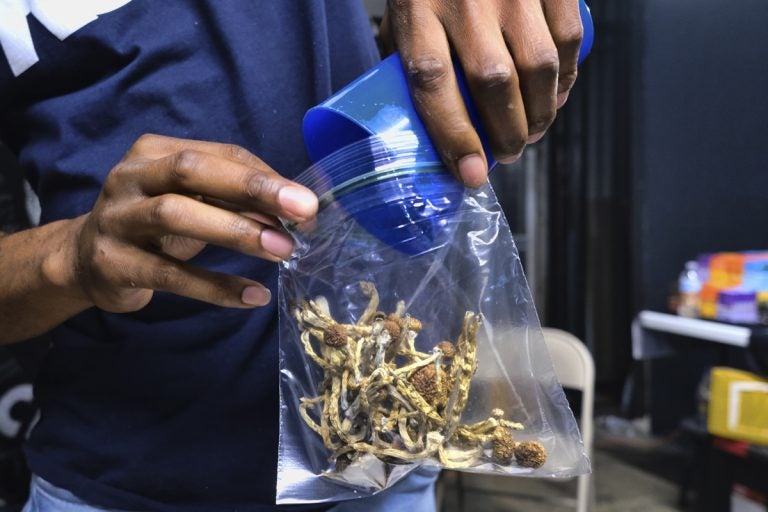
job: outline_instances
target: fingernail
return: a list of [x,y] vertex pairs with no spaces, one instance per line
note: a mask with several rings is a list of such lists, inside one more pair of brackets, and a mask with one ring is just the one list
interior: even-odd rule
[[298,220],[305,220],[315,215],[318,205],[317,197],[312,193],[306,189],[294,186],[285,186],[278,192],[278,200],[282,208],[292,215]]
[[523,151],[520,152],[514,155],[509,156],[501,157],[497,160],[500,164],[508,165],[513,163],[520,159],[523,153]]
[[569,96],[569,91],[565,91],[557,94],[556,103],[556,108],[559,109],[565,104]]
[[483,158],[475,153],[464,157],[459,161],[458,167],[460,176],[464,184],[471,187],[478,187],[485,183],[487,179],[487,169],[486,164]]
[[527,140],[527,144],[533,144],[537,142],[542,139],[546,132],[540,132],[540,133],[529,136]]
[[261,244],[264,249],[273,255],[283,259],[289,258],[293,251],[293,240],[288,235],[272,229],[266,229],[261,232]]
[[268,304],[271,299],[271,293],[267,288],[260,286],[247,286],[243,291],[241,297],[242,302],[249,305],[260,306]]

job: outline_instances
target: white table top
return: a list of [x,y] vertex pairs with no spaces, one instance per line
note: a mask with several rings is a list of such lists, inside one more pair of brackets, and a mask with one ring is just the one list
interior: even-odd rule
[[650,311],[641,311],[637,318],[639,325],[646,329],[666,332],[740,347],[747,347],[750,341],[751,329],[747,327],[706,320],[682,317],[677,315]]

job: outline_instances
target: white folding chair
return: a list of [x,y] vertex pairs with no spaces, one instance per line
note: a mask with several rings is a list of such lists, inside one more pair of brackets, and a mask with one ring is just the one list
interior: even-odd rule
[[[582,392],[582,397],[580,419],[580,426],[586,453],[592,459],[594,386],[595,376],[594,362],[591,354],[582,341],[570,333],[555,328],[542,328],[545,341],[551,357],[556,375],[563,387],[577,390]],[[593,485],[590,473],[578,477],[577,498],[577,512],[587,512],[591,507],[594,498]]]
[[[585,451],[588,457],[592,458],[594,386],[595,374],[593,358],[583,342],[570,333],[555,328],[542,328],[544,339],[552,361],[555,373],[563,387],[576,390],[582,393],[580,424]],[[450,472],[442,474],[444,478],[450,475],[451,481],[441,481],[438,487],[438,510],[442,510],[442,503],[445,498],[445,486],[454,488],[457,494],[458,508],[461,512],[465,510],[464,495],[465,491],[488,492],[488,488],[480,490],[471,485],[467,485],[461,472]],[[593,484],[591,474],[578,476],[577,486],[576,505],[577,512],[586,512],[592,509],[594,500]],[[523,495],[507,491],[497,494],[522,496]],[[567,504],[573,503],[573,499],[567,499]],[[527,497],[532,498],[530,494],[524,493]]]

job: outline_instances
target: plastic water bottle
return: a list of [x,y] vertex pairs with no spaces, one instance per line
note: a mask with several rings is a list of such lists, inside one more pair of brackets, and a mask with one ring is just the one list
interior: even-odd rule
[[685,267],[679,277],[678,283],[679,299],[677,311],[680,316],[695,318],[699,316],[699,293],[702,287],[702,278],[699,266],[696,261],[687,261]]

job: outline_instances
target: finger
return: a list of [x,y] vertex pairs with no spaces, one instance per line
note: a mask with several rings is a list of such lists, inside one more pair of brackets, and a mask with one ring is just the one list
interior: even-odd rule
[[210,271],[172,258],[168,256],[145,251],[133,246],[126,246],[123,251],[123,263],[119,269],[113,270],[120,273],[110,278],[116,285],[123,288],[142,288],[173,293],[182,296],[225,307],[244,308],[266,305],[271,299],[271,292],[260,283],[242,277],[228,275]]
[[516,69],[499,26],[498,19],[493,11],[467,7],[446,21],[450,38],[461,62],[474,103],[480,115],[489,140],[490,149],[497,160],[502,163],[511,163],[518,159],[522,153],[528,136],[528,123],[526,117],[526,111],[521,93]]
[[448,168],[466,185],[475,187],[483,184],[487,179],[487,164],[480,140],[471,123],[458,87],[450,55],[449,44],[442,24],[435,14],[426,7],[427,3],[405,2],[397,12],[392,13],[392,27],[415,106],[440,155]]
[[244,210],[241,206],[225,201],[207,197],[201,197],[201,201],[216,207],[231,211],[250,218],[266,226],[274,227],[278,229],[282,227],[280,220],[277,217],[260,212]]
[[251,218],[206,204],[185,196],[173,194],[165,194],[143,201],[134,203],[124,211],[122,224],[124,232],[118,234],[127,239],[142,240],[157,240],[168,235],[172,235],[201,241],[234,250],[246,254],[274,261],[285,259],[291,256],[293,249],[293,239],[281,231],[267,228],[262,224]]
[[501,14],[505,37],[511,50],[520,79],[520,84],[528,125],[528,143],[539,140],[554,119],[556,114],[556,101],[559,63],[557,49],[551,36],[539,0],[525,0],[508,5]]
[[175,235],[165,235],[150,243],[150,247],[154,248],[156,252],[160,252],[182,261],[187,261],[198,255],[208,244],[205,242],[191,238],[177,236]]
[[247,165],[259,168],[266,168],[273,172],[261,159],[243,147],[233,144],[178,138],[153,134],[144,134],[134,144],[124,158],[124,160],[136,158],[156,160],[187,150],[197,151],[207,153]]
[[267,167],[247,165],[207,153],[187,149],[160,159],[152,161],[141,160],[124,163],[112,172],[105,190],[137,184],[145,194],[152,196],[173,193],[199,195],[240,205],[244,210],[261,212],[293,221],[304,221],[315,216],[318,206],[317,197],[308,189],[279,175]]
[[570,90],[573,86],[577,77],[577,64],[583,36],[583,27],[580,16],[578,0],[544,0],[543,4],[545,17],[558,52],[559,60],[559,70],[557,94],[557,105],[559,109],[566,101]]

